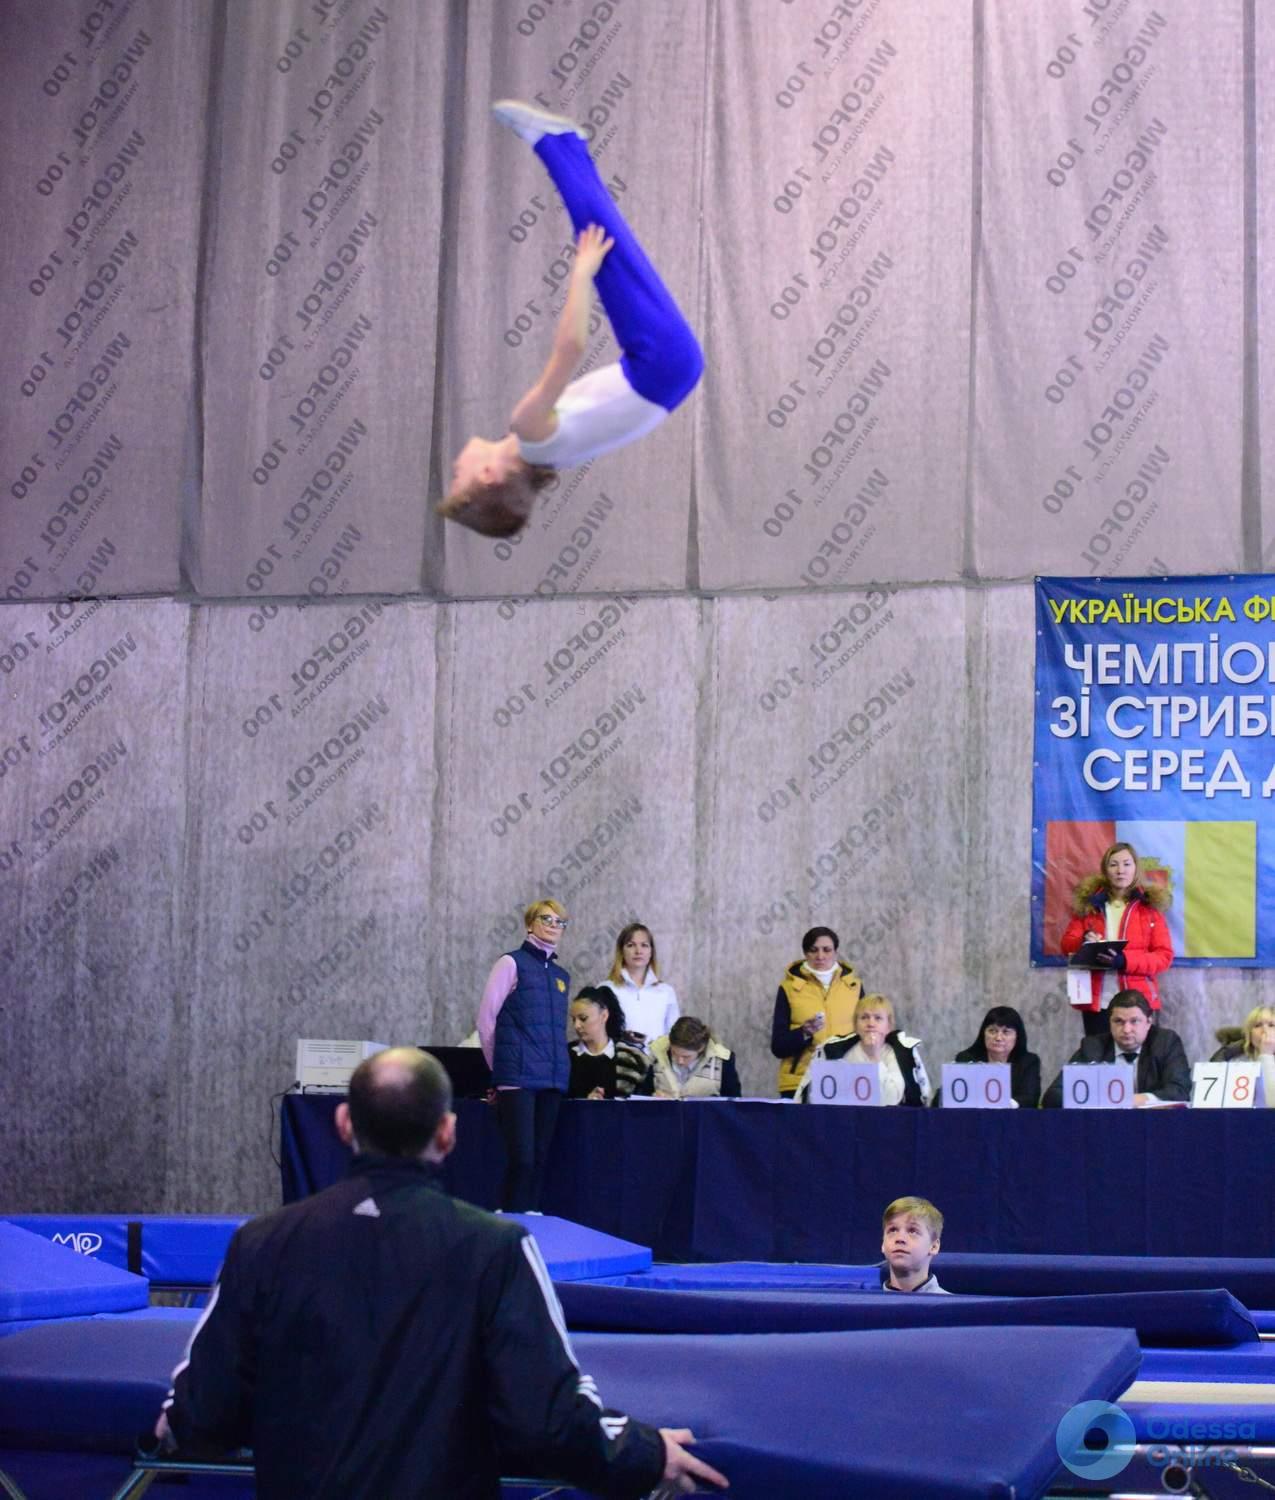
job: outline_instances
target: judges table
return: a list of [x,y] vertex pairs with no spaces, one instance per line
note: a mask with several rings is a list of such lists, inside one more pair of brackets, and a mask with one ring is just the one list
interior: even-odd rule
[[[895,1197],[915,1193],[936,1201],[946,1217],[945,1248],[955,1251],[1066,1255],[1269,1256],[1275,1253],[1275,1110],[1023,1111],[824,1107],[754,1101],[628,1101],[566,1101],[549,1161],[545,1211],[650,1247],[658,1260],[868,1262],[879,1257],[881,1210]],[[340,1178],[347,1158],[331,1123],[340,1096],[292,1094],[284,1099],[281,1139],[284,1200],[290,1202]],[[488,1208],[497,1205],[504,1155],[493,1109],[479,1101],[459,1101],[458,1148],[446,1166],[444,1183],[453,1194]]]

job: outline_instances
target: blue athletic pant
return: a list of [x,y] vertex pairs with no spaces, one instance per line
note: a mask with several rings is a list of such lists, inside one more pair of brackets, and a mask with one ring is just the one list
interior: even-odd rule
[[696,337],[603,184],[583,139],[571,133],[543,136],[534,148],[548,171],[564,203],[577,235],[591,223],[601,226],[615,242],[596,276],[596,288],[623,353],[621,365],[636,393],[670,411],[680,404],[694,387],[703,372],[703,356]]

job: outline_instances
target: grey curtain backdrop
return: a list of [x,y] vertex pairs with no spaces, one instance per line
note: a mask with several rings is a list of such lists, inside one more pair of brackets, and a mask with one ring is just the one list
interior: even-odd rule
[[[0,11],[0,391],[0,994],[8,1132],[0,1199],[10,1209],[251,1211],[276,1200],[266,1106],[291,1081],[297,1036],[453,1042],[470,1029],[488,964],[518,938],[522,905],[552,893],[571,911],[564,956],[576,982],[603,976],[618,927],[638,916],[655,930],[664,975],[738,1054],[748,1092],[772,1092],[768,1022],[776,983],[810,923],[831,923],[870,987],[888,994],[936,1067],[970,1040],[987,1003],[1017,1003],[1050,1072],[1077,1038],[1059,974],[1027,964],[1034,575],[1258,570],[1271,566],[1272,286],[1275,28],[1268,5],[990,0],[472,0],[102,0],[74,7],[13,0]],[[565,289],[570,231],[538,161],[486,114],[493,96],[533,95],[584,122],[603,174],[703,338],[709,373],[691,402],[642,444],[562,476],[516,543],[481,540],[433,516],[454,448],[474,431],[495,435],[543,360]],[[1166,1018],[1203,1057],[1215,1029],[1275,994],[1265,973],[1190,970],[1164,981]],[[601,319],[588,358],[615,353]]]

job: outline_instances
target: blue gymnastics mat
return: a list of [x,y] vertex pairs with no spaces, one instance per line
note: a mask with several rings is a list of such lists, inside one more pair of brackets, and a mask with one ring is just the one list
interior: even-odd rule
[[90,1215],[34,1214],[7,1216],[7,1222],[71,1248],[89,1259],[147,1276],[155,1286],[209,1286],[216,1277],[233,1233],[245,1220],[245,1216],[167,1215]]
[[1227,1348],[1144,1348],[1139,1380],[1171,1382],[1269,1384],[1275,1388],[1275,1341],[1264,1341]]
[[573,1282],[645,1272],[652,1264],[652,1253],[648,1248],[555,1216],[532,1214],[509,1214],[511,1218],[522,1224],[535,1237],[554,1282]]
[[612,1284],[650,1289],[689,1291],[812,1291],[849,1292],[880,1289],[880,1271],[876,1265],[837,1265],[752,1262],[692,1263],[653,1263],[644,1274],[606,1277]]
[[[584,1335],[574,1341],[581,1365],[598,1379],[605,1401],[657,1425],[694,1427],[703,1457],[729,1474],[734,1500],[766,1500],[797,1494],[811,1500],[1009,1500],[1042,1495],[1059,1466],[1054,1433],[1063,1414],[1079,1400],[1111,1399],[1127,1388],[1138,1368],[1139,1352],[1132,1334],[1103,1329],[960,1329],[752,1336]],[[0,1447],[129,1452],[135,1434],[150,1426],[195,1320],[187,1318],[105,1318],[49,1324],[0,1341]],[[872,1392],[871,1417],[856,1421],[855,1393]]]
[[[86,1215],[19,1215],[0,1220],[56,1244],[57,1248],[78,1251],[83,1262],[133,1271],[148,1278],[154,1286],[208,1286],[215,1280],[234,1231],[246,1220],[241,1216]],[[534,1234],[554,1279],[565,1281],[611,1277],[644,1272],[652,1266],[650,1249],[552,1215],[511,1215]]]
[[1275,1308],[1275,1258],[1212,1258],[1136,1256],[969,1254],[943,1251],[934,1264],[943,1285],[954,1291],[976,1294],[1034,1296],[1164,1290],[1194,1290],[1224,1287],[1249,1308]]
[[564,1284],[557,1288],[570,1329],[619,1332],[734,1333],[841,1331],[930,1327],[1090,1326],[1131,1329],[1144,1345],[1263,1347],[1247,1310],[1224,1290],[1138,1293],[1032,1298],[891,1295],[881,1292],[715,1290],[703,1292],[647,1288],[644,1277],[632,1277],[626,1285]]
[[1055,1431],[1064,1414],[1081,1400],[1112,1400],[1139,1362],[1134,1336],[1115,1330],[1035,1328],[991,1329],[960,1328],[877,1332],[690,1336],[582,1334],[573,1339],[582,1367],[596,1378],[604,1399],[658,1425],[691,1425],[697,1434],[697,1452],[729,1476],[732,1500],[773,1500],[777,1496],[801,1496],[803,1500],[1030,1500],[1043,1494],[1060,1467]]
[[73,1250],[0,1220],[0,1334],[15,1334],[21,1327],[44,1320],[78,1317],[98,1312],[121,1312],[149,1305],[149,1286],[146,1278],[80,1256]]
[[[1019,1255],[976,1254],[942,1251],[933,1266],[942,1284],[951,1291],[974,1295],[1032,1297],[1225,1288],[1248,1308],[1275,1309],[1275,1259]],[[852,1291],[879,1287],[879,1264],[849,1265],[734,1261],[715,1263],[656,1262],[640,1281],[627,1279],[622,1283],[680,1290],[829,1290]],[[1271,1313],[1271,1329],[1275,1331],[1275,1313]]]

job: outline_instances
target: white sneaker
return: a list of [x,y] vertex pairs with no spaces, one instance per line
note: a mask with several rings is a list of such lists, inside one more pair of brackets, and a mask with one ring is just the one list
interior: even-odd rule
[[533,147],[545,135],[574,134],[584,139],[584,134],[575,122],[567,117],[554,114],[523,101],[515,100],[498,100],[492,106],[492,112],[496,119]]

